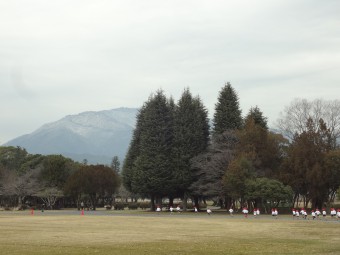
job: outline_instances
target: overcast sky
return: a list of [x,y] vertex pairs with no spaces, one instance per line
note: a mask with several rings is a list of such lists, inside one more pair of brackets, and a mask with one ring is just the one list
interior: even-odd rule
[[199,95],[212,117],[219,92],[224,83],[229,81],[238,93],[243,114],[247,113],[251,106],[259,106],[271,125],[277,120],[279,113],[296,97],[309,99],[322,98],[326,100],[340,99],[340,0],[224,0],[189,1],[183,0],[120,0],[60,0],[56,1],[36,0],[0,0],[0,145],[20,135],[32,132],[43,124],[58,120],[66,115],[89,111],[96,111],[124,107],[140,107],[148,98],[150,94],[160,88],[178,100],[185,87],[189,87],[193,95]]

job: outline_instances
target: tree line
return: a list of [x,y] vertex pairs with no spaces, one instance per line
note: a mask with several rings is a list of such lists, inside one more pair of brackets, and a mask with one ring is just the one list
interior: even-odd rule
[[212,121],[208,117],[208,112],[199,96],[193,96],[187,87],[177,102],[160,90],[152,94],[139,110],[136,119],[136,125],[121,171],[118,157],[113,157],[111,166],[97,165],[88,165],[86,161],[79,163],[59,155],[34,155],[19,147],[0,147],[0,207],[11,206],[23,207],[32,203],[39,204],[43,203],[50,208],[77,206],[83,201],[94,209],[99,205],[113,205],[115,197],[119,196],[150,199],[152,210],[166,198],[172,206],[175,198],[181,198],[183,209],[186,210],[189,198],[197,206],[203,201],[210,199],[222,207],[226,208],[247,205],[251,207],[276,207],[281,203],[296,207],[300,204],[316,207],[330,206],[334,201],[340,186],[340,152],[337,141],[340,135],[340,103],[337,99],[333,101],[296,99],[284,109],[277,122],[278,131],[270,130],[265,116],[258,106],[253,107],[243,116],[240,108],[238,94],[230,83],[226,83],[219,92]]
[[198,96],[192,96],[190,89],[185,89],[177,103],[171,97],[167,98],[162,90],[153,93],[139,111],[135,130],[124,162],[122,175],[124,186],[131,192],[151,199],[151,206],[154,211],[156,204],[160,204],[163,198],[167,198],[172,206],[174,198],[182,198],[184,210],[189,197],[198,207],[200,201],[213,198],[221,207],[227,207],[246,204],[251,207],[260,207],[277,206],[284,201],[294,207],[303,202],[305,208],[309,203],[314,207],[328,206],[333,202],[340,183],[340,153],[337,143],[340,132],[340,101],[329,101],[317,100],[311,101],[296,99],[290,106],[285,108],[278,121],[279,132],[273,132],[268,127],[267,119],[257,105],[251,108],[244,118],[240,109],[238,95],[229,82],[219,92],[211,128],[209,124],[207,110]]
[[22,147],[10,147],[0,147],[0,206],[4,208],[15,208],[24,209],[28,207],[43,206],[51,209],[71,206],[80,208],[81,201],[85,202],[91,208],[95,210],[98,203],[103,204],[112,204],[113,199],[113,195],[119,188],[121,181],[119,174],[119,161],[117,156],[113,157],[111,166],[97,165],[87,165],[86,159],[82,164],[60,155],[50,155],[30,154]]

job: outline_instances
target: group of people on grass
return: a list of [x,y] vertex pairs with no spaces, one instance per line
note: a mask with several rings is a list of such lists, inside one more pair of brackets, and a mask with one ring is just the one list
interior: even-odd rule
[[[247,218],[248,217],[249,211],[247,207],[243,207],[242,212],[245,218]],[[253,211],[253,216],[256,217],[260,215],[260,209],[258,208],[254,208]],[[277,208],[272,208],[271,212],[272,216],[278,217],[276,216],[278,216],[278,212]],[[230,208],[229,211],[230,215],[233,216],[233,212],[234,212],[233,208]]]
[[[307,219],[308,215],[307,210],[303,209],[305,208],[297,209],[293,208],[292,211],[293,219],[300,218]],[[321,212],[317,207],[315,210],[313,209],[310,214],[311,215],[313,220],[315,219],[319,219],[321,214],[325,219],[327,215],[326,209],[324,207]],[[333,219],[337,217],[340,221],[340,209],[336,210],[335,208],[331,208],[330,211],[330,215]],[[169,210],[171,214],[176,210],[176,212],[180,213],[182,211],[179,205],[175,208],[171,207],[170,205]],[[272,208],[271,213],[272,216],[276,218],[278,217],[278,209],[276,208]],[[242,212],[245,218],[247,218],[249,213],[249,211],[247,207],[243,207]],[[256,217],[260,215],[260,209],[258,208],[254,208],[253,211],[253,216]],[[231,207],[228,211],[229,211],[230,216],[233,216],[235,210]],[[212,210],[208,207],[206,211],[208,215],[212,215]],[[156,211],[156,212],[160,212],[162,211],[160,206],[157,206]],[[197,213],[198,211],[197,207],[194,207],[194,212]]]
[[[179,213],[182,211],[179,205],[178,205],[175,210]],[[170,213],[173,213],[174,211],[174,209],[171,205],[169,208]],[[157,206],[156,211],[157,212],[161,212],[161,210],[160,206]],[[194,212],[196,212],[197,214],[198,210],[197,207],[194,207]],[[209,209],[208,208],[207,212],[209,214],[211,213],[211,210]],[[210,210],[210,212],[208,212],[208,210]]]
[[[322,218],[319,216],[321,216],[325,219],[327,215],[327,213],[326,208],[322,208],[322,211],[321,211],[317,208],[312,210],[311,211],[310,215],[311,215],[313,220]],[[307,210],[303,209],[305,208],[297,209],[293,208],[292,211],[293,219],[301,217],[299,216],[301,215],[303,219],[307,219],[308,215]],[[336,210],[335,208],[331,208],[330,210],[330,214],[331,218],[336,218],[340,219],[340,209]]]

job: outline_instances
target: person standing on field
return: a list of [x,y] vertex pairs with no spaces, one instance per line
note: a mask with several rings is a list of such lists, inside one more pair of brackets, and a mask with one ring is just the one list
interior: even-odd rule
[[319,218],[319,217],[321,213],[319,209],[317,207],[315,211],[315,213],[318,220]]
[[330,211],[331,217],[332,219],[335,215],[336,217],[336,212],[335,208],[331,208],[331,213]]
[[243,213],[245,218],[247,218],[248,214],[248,208],[246,207],[244,207],[242,211]]
[[276,219],[278,218],[278,209],[276,207],[274,211]]
[[313,220],[315,220],[316,216],[316,212],[315,214],[314,210],[312,210],[311,215]]
[[326,218],[327,213],[325,208],[323,208],[322,211],[323,219],[327,219]]
[[307,210],[304,210],[304,219],[307,219],[308,213],[307,215]]
[[234,211],[232,207],[229,209],[230,216],[234,217],[233,216],[233,211]]
[[295,213],[295,216],[298,220],[300,215],[298,208]]

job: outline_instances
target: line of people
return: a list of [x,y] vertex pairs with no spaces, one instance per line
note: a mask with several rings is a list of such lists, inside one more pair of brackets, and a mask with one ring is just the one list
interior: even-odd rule
[[[320,218],[321,214],[323,219],[326,219],[327,213],[326,208],[323,208],[321,212],[318,208],[314,209],[316,210],[312,209],[310,214],[313,220],[322,218],[321,217]],[[297,209],[293,208],[292,211],[293,219],[298,218],[300,218],[300,214],[303,219],[307,219],[308,215],[307,210],[303,209],[305,208]],[[336,210],[335,208],[331,208],[330,210],[330,214],[331,218],[336,218],[340,219],[340,209]]]
[[[303,209],[305,208],[297,209],[293,208],[292,211],[293,219],[299,219],[300,217],[304,219],[307,219],[308,215],[307,210]],[[321,218],[321,214],[325,220],[327,215],[327,211],[324,207],[321,212],[317,207],[315,210],[313,209],[310,214],[313,220]],[[340,209],[336,210],[335,208],[331,208],[330,210],[330,214],[331,218],[338,218],[340,221]],[[172,206],[170,206],[169,210],[171,214],[176,210],[179,214],[182,211],[179,205],[178,205],[175,210]],[[272,217],[278,218],[278,209],[276,208],[272,208],[271,213]],[[249,211],[247,207],[243,207],[242,212],[245,218],[247,218],[249,213]],[[260,215],[260,209],[258,208],[254,208],[253,211],[253,216],[256,217]],[[234,212],[232,206],[229,210],[230,217],[231,216],[233,216]],[[208,215],[211,215],[212,211],[209,207],[206,211]],[[160,206],[157,206],[156,212],[161,212],[161,210]],[[194,207],[194,212],[197,213],[198,211],[196,207]]]

